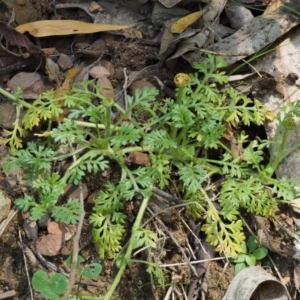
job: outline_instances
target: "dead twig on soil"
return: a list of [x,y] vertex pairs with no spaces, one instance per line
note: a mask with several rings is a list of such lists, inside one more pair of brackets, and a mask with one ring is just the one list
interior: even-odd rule
[[31,286],[31,282],[29,273],[27,265],[27,261],[24,249],[24,245],[22,239],[21,232],[20,234],[20,229],[18,229],[18,233],[20,242],[19,243],[19,247],[21,248],[23,256],[25,269],[26,274],[29,288],[30,294],[30,299],[33,300],[34,300],[33,293]]
[[4,220],[3,221],[0,225],[0,237],[1,237],[5,230],[8,225],[13,218],[16,214],[19,211],[15,208],[13,208],[10,212],[7,218]]
[[[181,252],[183,256],[187,262],[186,265],[187,263],[195,275],[197,275],[197,273],[194,267],[189,263],[189,259],[186,254],[184,250],[180,245],[173,235],[168,229],[165,225],[159,218],[154,216],[155,215],[153,211],[149,208],[147,208],[147,211],[151,213],[150,214],[156,218],[156,220],[163,228],[167,233],[172,240],[179,249]],[[144,223],[143,226],[144,228]]]
[[166,192],[159,189],[155,187],[153,187],[152,190],[153,193],[157,195],[162,197],[171,202],[173,202],[177,204],[183,204],[182,200],[179,199],[171,195]]
[[[79,186],[80,195],[79,198],[80,204],[82,208],[82,212],[80,215],[80,219],[77,228],[75,236],[73,242],[73,251],[72,260],[68,285],[67,289],[62,298],[62,300],[66,300],[68,299],[76,280],[75,275],[77,267],[78,256],[79,250],[79,242],[83,225],[85,215],[84,206],[84,198],[83,193],[82,184],[80,181]],[[73,160],[75,163],[77,159],[75,153],[73,156]],[[72,146],[70,142],[69,143],[69,144],[72,149]]]
[[128,108],[127,92],[128,84],[128,77],[126,72],[127,70],[125,67],[123,70],[124,77],[125,79],[123,87],[124,95],[124,103],[125,109],[127,112]]

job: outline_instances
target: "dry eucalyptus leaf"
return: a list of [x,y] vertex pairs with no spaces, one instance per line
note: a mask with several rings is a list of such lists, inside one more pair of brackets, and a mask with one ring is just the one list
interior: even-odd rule
[[30,23],[23,24],[15,28],[18,32],[23,33],[27,32],[35,37],[41,37],[54,36],[76,34],[87,34],[105,31],[117,30],[129,28],[133,27],[135,25],[123,25],[101,24],[88,23],[84,22],[71,20],[47,20],[43,21],[39,21]]
[[174,22],[171,27],[171,32],[177,34],[175,33],[180,34],[189,26],[195,22],[207,12],[209,8],[207,6],[206,8],[200,11],[195,12],[181,18]]
[[[278,8],[278,9],[269,14],[256,17],[251,21],[245,24],[242,28],[232,35],[215,44],[209,49],[223,56],[227,61],[229,65],[230,65],[246,57],[256,53],[264,47],[270,44],[294,27],[300,23],[300,17],[290,12]],[[185,55],[184,58],[189,61],[190,64],[197,63],[202,59],[203,52],[200,50]]]

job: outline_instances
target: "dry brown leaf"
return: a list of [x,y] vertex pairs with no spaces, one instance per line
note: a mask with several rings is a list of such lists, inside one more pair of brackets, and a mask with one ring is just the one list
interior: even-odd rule
[[23,33],[27,32],[35,37],[42,37],[62,35],[79,34],[88,34],[98,32],[116,30],[124,29],[129,28],[135,25],[123,25],[101,24],[87,23],[79,21],[69,20],[46,20],[44,21],[40,21],[29,23],[23,24],[15,28],[18,32]]

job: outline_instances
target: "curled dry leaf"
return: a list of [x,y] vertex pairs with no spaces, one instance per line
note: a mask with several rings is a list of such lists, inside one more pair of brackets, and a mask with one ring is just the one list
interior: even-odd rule
[[18,32],[23,33],[27,32],[35,37],[42,37],[63,35],[80,34],[88,34],[98,32],[116,30],[124,29],[133,27],[135,25],[123,25],[101,24],[88,23],[84,22],[71,20],[47,20],[43,21],[39,21],[30,23],[23,24],[15,28]]
[[295,212],[300,214],[300,198],[297,198],[293,200],[292,201],[290,204],[292,208]]
[[261,267],[256,266],[246,268],[240,272],[238,274],[233,280],[230,285],[225,295],[221,300],[247,300],[254,299],[285,300],[289,299],[285,288],[277,279],[267,272]]
[[[25,36],[19,33],[19,32],[3,22],[0,22],[0,36],[5,38],[6,43],[13,46],[24,47],[29,53],[31,55],[37,58],[39,58],[43,56],[43,54],[41,50],[36,46]],[[7,49],[9,53],[17,56],[21,56],[25,57],[25,53],[19,52],[21,53],[14,53],[10,51]]]

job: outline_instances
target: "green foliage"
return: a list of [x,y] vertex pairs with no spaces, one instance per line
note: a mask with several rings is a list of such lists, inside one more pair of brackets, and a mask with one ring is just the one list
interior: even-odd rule
[[[186,85],[178,87],[176,99],[157,99],[158,91],[153,89],[136,90],[134,96],[127,96],[127,109],[122,108],[111,98],[106,98],[101,95],[101,90],[92,81],[84,82],[80,88],[73,87],[70,92],[56,99],[53,91],[42,94],[32,105],[25,102],[19,94],[15,101],[18,106],[28,108],[22,123],[19,119],[15,126],[14,134],[4,142],[16,149],[18,144],[16,137],[46,121],[50,130],[43,135],[47,139],[44,144],[28,143],[26,149],[13,152],[6,160],[5,168],[23,169],[26,179],[31,181],[37,195],[16,199],[15,204],[24,211],[30,211],[34,218],[38,220],[45,211],[49,211],[56,220],[76,223],[83,208],[74,199],[60,205],[58,201],[67,183],[78,183],[84,180],[87,175],[110,169],[113,161],[119,165],[120,177],[108,182],[98,194],[95,203],[94,210],[89,219],[95,243],[99,251],[100,257],[113,257],[121,250],[125,228],[124,202],[134,200],[136,196],[149,197],[153,186],[167,187],[171,179],[176,179],[183,199],[188,205],[191,215],[196,218],[206,218],[206,223],[201,227],[207,236],[208,241],[226,254],[233,255],[240,252],[244,237],[242,223],[238,216],[243,212],[253,213],[268,216],[273,215],[279,202],[288,202],[294,197],[295,191],[291,183],[285,180],[277,180],[272,177],[280,161],[296,149],[298,145],[289,150],[285,150],[287,134],[294,128],[294,118],[300,116],[300,103],[294,103],[283,109],[277,119],[279,126],[278,141],[282,136],[282,143],[278,150],[271,142],[264,141],[260,144],[254,141],[248,143],[245,133],[235,134],[241,127],[253,124],[259,125],[272,118],[272,114],[257,99],[253,100],[228,85],[226,73],[217,69],[227,65],[223,57],[208,55],[207,59],[195,65],[195,73],[190,75]],[[215,192],[221,207],[218,211],[205,190],[212,179],[213,174],[223,179],[222,187]],[[144,244],[155,245],[155,236],[147,229],[139,228],[131,234],[138,236],[134,247],[140,247]],[[127,155],[135,151],[148,153],[151,164],[146,166],[130,166]],[[235,156],[223,140],[228,127],[232,128],[234,138],[241,146],[241,153]],[[53,169],[53,163],[61,160],[67,161],[65,174],[59,175]],[[63,113],[62,103],[70,109],[69,115],[59,124],[54,126],[52,121]],[[266,166],[262,165],[264,149],[271,146],[272,150],[270,163]],[[208,159],[211,148],[219,154],[219,159]],[[118,117],[113,119],[111,112],[115,112]]]
[[56,273],[49,278],[48,274],[44,271],[36,271],[32,279],[32,285],[34,289],[42,294],[47,299],[54,300],[58,300],[60,299],[59,295],[63,294],[67,288],[68,283],[67,279],[64,275],[57,273]]
[[[59,295],[63,294],[66,290],[68,285],[68,280],[66,276],[60,273],[56,273],[49,277],[45,271],[40,270],[34,273],[32,280],[32,285],[35,290],[43,295],[47,299],[54,300],[58,300],[60,299]],[[92,263],[87,265],[83,268],[81,265],[84,261],[83,257],[79,255],[77,261],[76,269],[76,273],[80,276],[80,281],[83,276],[92,280],[100,274],[102,270],[102,265],[97,263]],[[69,256],[66,261],[67,265],[70,269],[72,261],[72,256]]]
[[259,244],[257,238],[253,236],[248,237],[247,245],[244,241],[241,245],[242,250],[235,259],[231,259],[231,262],[235,264],[235,274],[237,274],[241,271],[248,266],[255,266],[257,262],[257,261],[261,260],[267,256],[268,254],[268,249],[264,247],[259,247]]
[[134,240],[134,244],[133,249],[148,246],[155,248],[156,246],[157,237],[155,233],[150,230],[142,228],[143,227],[139,227],[134,229],[134,234],[133,236]]
[[[81,263],[83,263],[85,261],[83,257],[79,255],[77,258],[76,273],[80,276],[80,280],[82,276],[83,276],[91,280],[98,276],[102,271],[102,265],[97,263],[92,263],[87,265],[83,268],[81,265]],[[70,268],[72,263],[72,256],[69,256],[66,261],[67,266]]]
[[[36,190],[37,194],[37,200],[32,196],[27,195],[22,199],[16,199],[15,204],[18,208],[24,211],[30,211],[33,219],[36,220],[40,219],[45,212],[52,212],[53,217],[56,219],[55,211],[53,209],[60,197],[64,191],[65,184],[60,178],[58,173],[47,174],[41,175],[40,174],[41,178],[37,179],[32,182],[32,187]],[[66,214],[62,217],[62,210],[58,211],[59,215],[58,221],[64,218],[75,217],[73,214],[75,213],[79,214],[81,210],[80,206],[75,209],[75,207],[73,204],[72,210],[70,206],[63,208]]]
[[41,174],[49,173],[51,168],[54,154],[53,150],[44,146],[31,142],[29,142],[26,149],[19,150],[14,152],[14,155],[7,156],[4,163],[3,167],[4,171],[15,170],[23,169],[24,175],[24,179],[30,182],[35,180],[39,178]]

